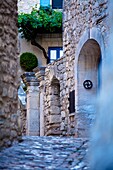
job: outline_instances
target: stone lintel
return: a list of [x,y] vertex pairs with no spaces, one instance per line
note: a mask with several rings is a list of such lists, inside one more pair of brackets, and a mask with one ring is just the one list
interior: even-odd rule
[[21,76],[21,77],[24,83],[28,86],[39,86],[39,83],[36,77],[34,72],[26,72],[22,75]]
[[44,80],[45,72],[45,68],[47,67],[37,67],[33,70],[35,73],[35,75],[39,81],[40,82]]

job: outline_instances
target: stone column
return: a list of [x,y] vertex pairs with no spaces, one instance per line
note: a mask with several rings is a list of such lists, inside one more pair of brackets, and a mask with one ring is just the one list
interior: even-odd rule
[[40,134],[40,120],[39,103],[39,84],[37,78],[35,76],[34,72],[27,72],[25,73],[21,76],[23,80],[23,81],[27,86],[27,117],[26,134],[30,136],[39,136]]
[[44,93],[45,83],[44,79],[45,71],[45,67],[38,67],[34,69],[35,74],[37,78],[40,83],[40,87],[39,85],[40,91],[40,136],[44,136]]

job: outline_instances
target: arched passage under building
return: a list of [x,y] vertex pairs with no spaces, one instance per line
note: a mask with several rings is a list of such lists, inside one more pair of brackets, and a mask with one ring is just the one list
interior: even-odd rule
[[96,110],[96,101],[97,95],[99,92],[99,91],[101,84],[101,61],[101,52],[99,44],[94,39],[90,39],[86,41],[81,50],[79,54],[77,66],[77,98],[76,107],[78,127],[78,136],[82,137],[87,136],[88,132],[93,121],[95,116]]

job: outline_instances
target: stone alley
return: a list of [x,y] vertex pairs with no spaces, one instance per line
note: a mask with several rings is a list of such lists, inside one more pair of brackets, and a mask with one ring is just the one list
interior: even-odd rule
[[88,165],[86,158],[87,153],[88,141],[87,139],[82,139],[70,137],[23,137],[23,142],[19,143],[16,144],[11,147],[1,151],[0,154],[0,170],[43,170],[41,169],[48,170],[84,170],[88,169],[87,165]]

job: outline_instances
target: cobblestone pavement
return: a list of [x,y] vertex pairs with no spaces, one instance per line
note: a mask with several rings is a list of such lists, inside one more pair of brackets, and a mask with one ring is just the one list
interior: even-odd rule
[[24,141],[9,148],[5,149],[0,152],[0,170],[86,170],[88,169],[87,164],[86,158],[87,148],[88,143],[86,139],[81,139],[61,137],[24,137]]

